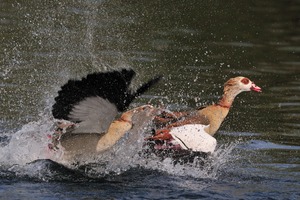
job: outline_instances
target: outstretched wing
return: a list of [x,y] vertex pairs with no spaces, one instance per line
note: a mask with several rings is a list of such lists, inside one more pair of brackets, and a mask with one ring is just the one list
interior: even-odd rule
[[143,85],[135,91],[131,91],[129,87],[132,80],[135,75],[134,71],[130,69],[123,69],[119,71],[100,72],[87,75],[87,77],[80,80],[69,80],[61,89],[58,93],[58,95],[55,99],[55,103],[52,108],[52,113],[55,118],[68,120],[79,123],[80,127],[74,131],[84,133],[88,132],[101,133],[106,132],[109,126],[114,119],[118,112],[121,112],[128,108],[129,104],[138,96],[145,92],[153,85],[159,81],[161,77],[152,79]]

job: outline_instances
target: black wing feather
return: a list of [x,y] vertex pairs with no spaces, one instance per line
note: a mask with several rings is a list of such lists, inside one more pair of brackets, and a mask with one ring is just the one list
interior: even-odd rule
[[87,77],[80,80],[69,80],[66,84],[62,86],[60,92],[59,90],[58,95],[55,99],[55,103],[52,108],[52,113],[55,118],[60,119],[64,119],[69,120],[69,117],[68,117],[74,106],[88,97],[98,96],[107,100],[116,106],[118,111],[124,111],[135,98],[148,90],[152,86],[159,81],[162,77],[158,77],[151,80],[144,84],[133,93],[129,88],[130,84],[132,80],[136,73],[131,69],[123,69],[119,71],[102,72],[94,73],[87,75]]

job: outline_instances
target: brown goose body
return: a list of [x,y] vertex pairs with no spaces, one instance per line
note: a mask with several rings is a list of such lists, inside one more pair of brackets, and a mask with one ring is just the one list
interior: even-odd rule
[[[177,139],[180,134],[180,140],[187,148],[192,149],[197,149],[199,145],[205,145],[205,144],[196,142],[191,145],[185,144],[191,141],[190,137],[192,137],[191,134],[197,135],[201,134],[205,135],[208,134],[212,136],[217,132],[225,118],[227,116],[235,98],[239,93],[244,92],[250,91],[261,92],[261,88],[257,86],[251,81],[245,77],[236,77],[230,79],[225,83],[224,88],[224,92],[222,97],[217,104],[213,104],[202,109],[190,112],[177,112],[172,115],[169,114],[167,118],[163,117],[165,116],[159,118],[158,125],[160,120],[166,125],[156,131],[155,135],[149,138],[149,140],[159,141],[160,140],[165,140],[169,143],[175,139]],[[174,131],[177,127],[183,127],[187,125],[204,125],[196,131],[198,133],[186,133],[184,134],[180,133],[178,134],[178,130]],[[210,145],[210,151],[212,151],[214,145]],[[214,139],[211,137],[211,143],[215,143]],[[190,128],[192,126],[186,126]]]

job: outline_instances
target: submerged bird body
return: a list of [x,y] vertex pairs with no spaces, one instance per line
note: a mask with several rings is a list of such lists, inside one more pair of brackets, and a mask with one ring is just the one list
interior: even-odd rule
[[[144,130],[145,126],[153,123],[154,127],[154,135],[145,135],[145,146],[149,147],[150,151],[159,152],[168,150],[183,152],[183,151],[211,153],[215,150],[217,142],[213,136],[217,131],[227,115],[235,97],[240,93],[244,91],[252,91],[261,92],[260,88],[247,78],[243,77],[232,78],[224,84],[224,94],[218,103],[206,107],[202,109],[189,112],[166,112],[165,110],[148,105],[138,107],[124,112],[135,98],[143,93],[159,81],[161,77],[154,78],[144,84],[135,91],[131,90],[129,86],[135,73],[131,70],[124,69],[120,71],[107,72],[92,74],[81,80],[76,81],[72,80],[63,86],[59,94],[55,99],[55,103],[52,111],[55,118],[71,121],[67,131],[60,131],[63,129],[59,125],[56,131],[62,135],[53,140],[52,150],[60,147],[74,157],[79,154],[84,154],[88,152],[96,153],[100,153],[110,149],[126,134],[132,134],[131,143],[138,139],[140,134],[144,134]],[[123,112],[120,117],[116,119],[118,112]]]
[[152,106],[148,105],[144,105],[130,110],[125,112],[118,118],[113,121],[108,128],[107,132],[99,133],[95,132],[83,133],[77,133],[76,130],[80,128],[80,126],[69,121],[59,121],[56,127],[55,136],[51,137],[52,141],[50,147],[53,151],[57,151],[62,154],[59,160],[64,160],[71,161],[78,160],[83,157],[95,155],[106,151],[113,147],[125,134],[130,134],[129,139],[134,141],[128,141],[127,144],[132,144],[139,139],[140,131],[146,128],[151,123],[153,119],[157,114],[158,110]]

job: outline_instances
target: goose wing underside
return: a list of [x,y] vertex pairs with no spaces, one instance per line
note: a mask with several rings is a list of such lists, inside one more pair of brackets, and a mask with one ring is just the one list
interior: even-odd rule
[[95,97],[89,97],[79,103],[79,104],[75,105],[68,116],[71,121],[79,121],[78,128],[77,128],[72,132],[75,133],[103,133],[107,131],[110,125],[115,118],[115,117],[118,113],[116,106],[107,100],[97,96]]

